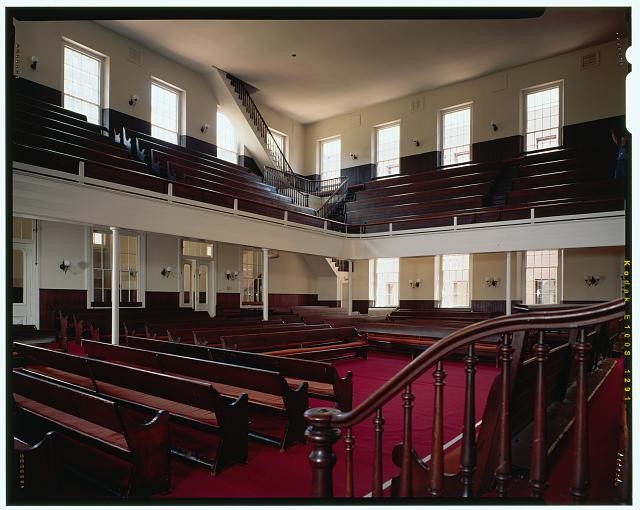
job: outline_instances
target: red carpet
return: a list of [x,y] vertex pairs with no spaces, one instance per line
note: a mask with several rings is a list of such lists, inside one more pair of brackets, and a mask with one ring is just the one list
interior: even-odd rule
[[[206,470],[174,460],[172,464],[173,489],[167,498],[308,498],[311,490],[310,473],[307,457],[309,448],[305,445],[295,445],[282,454],[276,448],[251,442],[249,450],[249,464],[242,466],[232,466],[214,478]],[[354,406],[362,401],[410,360],[407,356],[377,353],[370,353],[368,360],[354,359],[335,362],[340,374],[352,369],[354,375]],[[415,395],[413,420],[414,426],[414,446],[423,457],[430,452],[433,402],[432,376],[429,372],[413,384],[413,391]],[[448,362],[445,366],[446,371],[444,437],[445,442],[455,437],[461,432],[463,415],[461,411],[464,397],[464,372],[462,362]],[[354,460],[355,494],[361,496],[371,491],[371,481],[373,446],[373,427],[370,420],[353,429],[356,440]],[[402,439],[402,402],[399,395],[382,409],[385,419],[384,432],[383,479],[387,480],[398,472],[390,458],[391,448]],[[498,370],[489,365],[478,365],[476,389],[477,420],[481,418],[488,390]],[[344,492],[344,443],[339,441],[336,450],[338,461],[334,473],[335,496],[341,496]],[[312,401],[311,406],[324,406],[326,402]]]

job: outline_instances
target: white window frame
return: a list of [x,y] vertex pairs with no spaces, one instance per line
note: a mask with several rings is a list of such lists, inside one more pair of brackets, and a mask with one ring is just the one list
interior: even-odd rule
[[[526,250],[522,252],[522,272],[521,276],[522,294],[522,303],[532,308],[554,306],[562,304],[563,300],[563,279],[564,249],[557,249],[549,248],[542,250]],[[527,281],[527,251],[550,251],[554,250],[558,252],[558,260],[556,284],[556,304],[534,304],[527,303],[527,289],[526,285]]]
[[[383,308],[391,308],[399,306],[400,296],[400,257],[382,257],[380,258],[373,259],[373,295],[374,307]],[[377,298],[378,292],[378,263],[381,258],[388,259],[396,259],[398,266],[398,275],[397,286],[398,292],[397,301],[394,305],[393,303],[386,305],[379,305]]]
[[[436,297],[440,308],[451,309],[461,309],[465,310],[471,308],[473,292],[472,286],[473,278],[473,255],[471,254],[456,253],[454,254],[440,255],[435,266],[435,278],[437,295]],[[443,268],[444,264],[443,258],[449,255],[469,255],[468,284],[467,283],[468,290],[468,304],[465,306],[443,306],[443,289],[444,279],[443,274],[444,270]]]
[[284,156],[288,161],[289,157],[289,144],[288,135],[282,132],[272,128],[268,128],[274,136],[274,138],[276,137],[280,137],[283,139],[283,143],[284,147],[280,147],[281,150]]
[[176,139],[175,144],[180,145],[180,137],[182,133],[182,104],[184,91],[181,89],[167,82],[152,76],[151,79],[150,92],[151,102],[151,119],[150,123],[152,136],[153,136],[153,128],[156,127],[165,131],[174,132],[166,128],[154,123],[153,114],[153,87],[155,86],[165,90],[176,95]]
[[[238,164],[239,158],[239,145],[238,134],[236,129],[231,120],[224,112],[219,106],[216,115],[216,138],[217,156],[218,158],[233,164]],[[235,147],[232,149],[225,147],[220,144],[220,124],[218,121],[220,114],[227,120],[233,130],[233,135]],[[234,161],[229,160],[220,156],[220,150],[230,153],[235,155]]]
[[[145,308],[146,280],[146,271],[144,261],[146,261],[146,234],[142,232],[126,230],[120,230],[118,235],[137,236],[138,240],[137,253],[137,275],[136,280],[137,286],[136,290],[137,302],[141,303],[141,306],[128,306],[120,304],[119,308]],[[93,258],[93,233],[97,232],[110,235],[113,233],[107,228],[98,226],[89,226],[85,228],[85,236],[86,240],[85,249],[85,258],[88,262],[88,266],[86,274],[87,304],[87,309],[110,309],[111,305],[105,306],[93,306],[94,287],[93,280],[94,269]]]
[[[379,125],[374,127],[374,157],[376,176],[396,175],[400,175],[400,154],[401,128],[401,120],[396,120],[391,122]],[[380,174],[378,170],[378,164],[392,160],[378,160],[379,152],[379,132],[382,130],[398,126],[398,169],[396,173],[392,174]]]
[[[523,138],[523,153],[534,152],[540,150],[547,150],[562,146],[563,142],[564,108],[564,80],[559,80],[522,89],[520,96],[521,107],[520,108],[521,130],[521,134]],[[554,88],[559,87],[558,120],[558,145],[551,147],[539,149],[535,149],[527,150],[527,99],[528,95]]]
[[[341,164],[342,150],[341,135],[336,135],[318,141],[318,167],[321,180],[325,180],[339,178],[341,177]],[[340,144],[340,149],[338,153],[338,166],[337,175],[325,176],[323,166],[323,148],[325,144],[338,140]]]
[[[102,113],[107,103],[107,97],[108,57],[101,53],[88,47],[67,38],[63,36],[61,48],[62,52],[61,65],[61,73],[62,81],[61,85],[62,97],[62,107],[73,111],[77,111],[66,106],[65,99],[68,96],[80,101],[94,105],[98,108],[98,118],[97,125],[102,125]],[[99,103],[94,103],[73,95],[65,93],[65,49],[67,48],[99,62],[99,91],[98,95],[99,99]],[[84,114],[81,111],[76,113]],[[93,123],[88,118],[88,122]]]
[[[438,147],[440,154],[440,166],[450,166],[460,164],[467,164],[473,162],[473,102],[468,102],[466,103],[441,109],[438,115],[438,128],[439,140]],[[449,163],[445,164],[444,157],[444,153],[445,149],[444,145],[445,141],[444,122],[444,117],[455,112],[469,109],[469,160],[464,162]]]
[[[239,285],[240,299],[240,307],[249,309],[256,308],[262,308],[264,303],[264,279],[262,275],[259,279],[260,281],[260,302],[244,303],[244,282],[245,278],[244,263],[244,251],[252,251],[261,254],[264,258],[264,254],[261,249],[244,246],[240,251],[240,259],[239,263],[240,271],[240,281]],[[264,261],[259,273],[262,274],[264,265]],[[252,278],[255,280],[259,278]],[[254,268],[258,266],[254,266]]]

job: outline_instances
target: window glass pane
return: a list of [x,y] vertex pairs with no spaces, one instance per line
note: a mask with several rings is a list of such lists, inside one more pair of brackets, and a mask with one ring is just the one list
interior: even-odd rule
[[102,60],[65,45],[64,52],[64,107],[78,113],[86,115],[89,122],[96,124],[100,124]]
[[560,144],[559,135],[560,101],[560,86],[555,86],[542,90],[536,90],[525,93],[525,129],[526,150],[529,151],[555,147]]
[[375,307],[381,307],[398,306],[399,274],[399,258],[380,258],[375,260],[375,269],[376,273],[375,284]]
[[471,108],[468,107],[458,110],[442,113],[442,161],[443,165],[457,164],[467,162],[471,160],[470,142],[471,118]]
[[329,140],[323,141],[320,144],[321,155],[320,156],[320,168],[321,178],[324,180],[338,178],[340,177],[341,163],[341,138],[334,138]]
[[525,300],[526,304],[557,304],[557,296],[558,250],[537,250],[527,252],[525,274],[526,281],[525,290]]
[[238,161],[238,153],[237,155],[238,145],[234,127],[227,117],[222,112],[218,111],[217,114],[217,157],[226,161],[236,164]]
[[443,255],[441,258],[441,307],[445,308],[450,307],[468,307],[470,298],[469,293],[469,274],[470,256],[467,254],[456,254],[452,255]]
[[262,281],[263,259],[263,254],[262,250],[244,249],[243,254],[243,267],[242,304],[262,304]]
[[182,254],[186,256],[192,256],[213,257],[213,244],[195,241],[183,240],[182,243]]
[[179,92],[167,88],[152,82],[151,91],[151,124],[152,136],[166,141],[171,143],[178,144],[179,125]]
[[[109,303],[111,299],[111,275],[112,253],[112,234],[104,232],[92,232],[91,236],[92,244],[93,286],[93,301],[99,303]],[[118,276],[120,285],[120,302],[125,303],[132,303],[137,302],[138,288],[138,261],[137,256],[139,239],[137,235],[120,234],[120,246]]]
[[377,128],[376,133],[376,172],[377,176],[394,175],[399,173],[400,124],[393,125]]

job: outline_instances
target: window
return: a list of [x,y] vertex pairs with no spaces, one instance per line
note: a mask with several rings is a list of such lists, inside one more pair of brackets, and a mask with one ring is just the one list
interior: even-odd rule
[[243,249],[243,256],[242,267],[243,271],[242,302],[243,305],[258,305],[262,304],[262,282],[263,260],[263,254],[262,250],[248,249]]
[[536,250],[536,251],[526,251],[525,280],[525,294],[526,304],[557,304],[558,286],[559,253],[558,250]]
[[217,157],[223,160],[236,164],[238,163],[237,143],[235,131],[233,126],[227,117],[220,111],[217,112]]
[[103,58],[86,50],[65,44],[64,49],[64,95],[63,100],[65,108],[84,115],[87,117],[88,122],[95,124],[100,124],[101,110],[103,63]]
[[375,260],[375,307],[387,307],[398,306],[399,298],[398,294],[399,286],[399,258],[379,258]]
[[320,144],[320,169],[321,179],[323,180],[339,178],[341,173],[341,140],[338,136],[330,139],[321,141]]
[[[92,237],[93,306],[110,306],[111,300],[112,245],[112,234],[93,230]],[[139,235],[119,234],[120,246],[120,264],[119,271],[120,301],[121,305],[132,304],[138,304],[139,288],[138,268],[139,264]]]
[[178,90],[167,85],[156,82],[152,82],[151,87],[151,135],[156,138],[178,145],[179,125],[179,105],[180,93]]
[[13,239],[17,240],[30,241],[33,239],[34,227],[34,220],[13,216],[12,220],[13,230]]
[[400,123],[393,124],[376,128],[376,175],[381,176],[394,175],[399,173],[400,130]]
[[286,151],[287,149],[287,139],[286,135],[270,128],[270,131],[274,139],[277,146],[285,157],[286,159],[287,155]]
[[561,84],[555,84],[550,86],[538,87],[524,91],[524,115],[525,143],[526,151],[531,151],[559,146],[561,142],[560,138],[561,114]]
[[470,282],[470,256],[467,254],[441,255],[441,289],[440,306],[443,308],[468,307],[470,303],[469,280]]
[[467,162],[471,161],[471,149],[470,145],[471,135],[471,105],[444,110],[441,113],[441,126],[440,130],[441,138],[441,145],[442,165],[449,165]]
[[182,243],[182,252],[183,256],[209,257],[213,257],[213,244],[204,242],[197,241],[183,240]]

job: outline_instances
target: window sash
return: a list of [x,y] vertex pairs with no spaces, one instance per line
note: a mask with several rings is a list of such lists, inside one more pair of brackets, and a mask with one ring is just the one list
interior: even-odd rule
[[151,87],[151,126],[152,136],[161,139],[170,143],[178,144],[179,134],[180,98],[180,91],[162,85],[156,82],[152,82]]
[[398,306],[399,302],[399,258],[380,258],[375,260],[375,307],[385,307]]
[[[93,304],[99,306],[110,306],[111,302],[112,244],[112,233],[97,231],[92,231],[91,238],[91,247],[92,253],[91,264],[93,283],[92,287]],[[120,245],[118,277],[120,292],[119,303],[123,305],[139,302],[140,288],[139,268],[140,264],[139,254],[140,250],[140,236],[136,234],[119,234]]]
[[376,176],[382,176],[395,175],[399,173],[400,169],[400,123],[393,124],[376,128]]
[[100,116],[102,105],[102,91],[103,59],[66,43],[63,48],[63,103],[65,108],[86,116],[89,123],[100,124]]
[[217,149],[217,157],[226,161],[237,164],[238,160],[238,144],[234,127],[226,115],[219,110],[217,113],[216,139]]
[[525,152],[556,147],[561,145],[561,84],[557,84],[549,86],[540,87],[524,91],[524,120]]
[[320,169],[321,179],[324,180],[339,178],[341,174],[341,140],[339,137],[321,141],[320,146]]
[[533,305],[540,304],[557,304],[558,300],[558,294],[560,266],[560,259],[558,250],[533,250],[526,252],[525,263],[525,304]]
[[441,113],[441,159],[443,165],[459,164],[471,161],[471,122],[472,118],[471,105],[458,108],[443,110]]
[[469,307],[470,301],[470,257],[467,253],[463,255],[441,255],[441,272],[440,278],[441,286],[441,295],[440,304],[441,308]]

